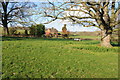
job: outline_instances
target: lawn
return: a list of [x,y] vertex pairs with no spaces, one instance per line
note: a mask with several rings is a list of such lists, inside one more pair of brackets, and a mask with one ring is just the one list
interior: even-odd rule
[[84,38],[89,39],[100,39],[100,36],[87,36],[83,35],[85,36],[76,35],[74,36],[68,36],[71,38],[82,38],[86,39]]
[[117,78],[118,76],[118,47],[108,48],[106,48],[98,46],[99,42],[100,41],[93,40],[89,40],[77,41],[62,39],[50,39],[30,38],[21,38],[7,37],[3,37],[2,46],[2,77],[5,78]]
[[0,34],[1,36],[3,32],[3,28],[1,27],[0,27]]

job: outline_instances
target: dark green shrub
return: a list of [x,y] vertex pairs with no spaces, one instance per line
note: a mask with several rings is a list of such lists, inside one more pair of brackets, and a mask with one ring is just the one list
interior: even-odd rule
[[33,25],[30,27],[30,35],[35,35],[35,29]]
[[25,35],[28,35],[28,30],[25,30]]
[[45,34],[45,26],[43,24],[40,24],[36,25],[32,25],[30,28],[30,34],[35,36],[40,37],[44,34]]

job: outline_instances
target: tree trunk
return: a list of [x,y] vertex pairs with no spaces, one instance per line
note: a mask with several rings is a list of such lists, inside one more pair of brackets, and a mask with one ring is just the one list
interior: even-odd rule
[[8,25],[4,22],[3,26],[4,28],[4,34],[7,35],[5,34],[9,35],[9,30]]
[[9,29],[10,28],[6,27],[7,33],[8,36],[9,34]]
[[4,36],[7,35],[9,35],[9,31],[8,27],[4,27]]
[[102,35],[101,40],[101,46],[108,47],[112,47],[111,43],[110,45],[111,39],[111,34],[113,33],[109,32],[111,33],[106,32],[106,30],[102,30],[101,33],[102,33],[101,37]]
[[2,21],[4,29],[4,30],[5,35],[7,31],[7,35],[9,35],[8,22],[7,23],[8,19],[7,9],[9,2],[2,2],[2,4],[1,2],[4,13],[3,14],[5,15],[2,15]]
[[7,34],[8,36],[9,34],[8,23],[7,24],[7,19],[6,15],[3,23],[3,24],[6,30]]

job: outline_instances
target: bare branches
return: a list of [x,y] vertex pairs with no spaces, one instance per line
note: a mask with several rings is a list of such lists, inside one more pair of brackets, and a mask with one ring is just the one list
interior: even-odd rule
[[16,23],[23,22],[23,20],[26,24],[27,20],[27,19],[26,20],[25,22],[25,18],[28,18],[28,17],[32,15],[32,13],[31,15],[32,11],[29,15],[30,10],[28,13],[27,10],[32,8],[36,6],[32,3],[27,2],[21,3],[23,2],[1,2],[2,6],[0,9],[0,13],[2,14],[1,19],[4,27],[6,24],[6,26],[10,23],[18,22]]
[[[108,2],[110,1],[106,0],[106,2],[99,1],[93,2],[75,2],[69,3],[71,2],[66,2],[56,5],[51,2],[49,2],[52,7],[47,8],[45,8],[49,10],[47,13],[45,10],[44,14],[45,14],[44,16],[52,18],[53,19],[49,19],[51,20],[47,22],[49,23],[56,20],[56,19],[60,19],[64,20],[66,19],[75,23],[81,24],[86,27],[95,26],[101,29],[107,29],[111,27],[116,27],[114,26],[120,23],[117,21],[116,20],[118,16],[118,13],[120,13],[120,9],[116,9],[116,3],[114,1]],[[50,10],[51,12],[51,13],[49,12]],[[54,15],[52,13],[54,12]],[[54,10],[56,11],[55,13]],[[85,24],[86,23],[88,24]]]

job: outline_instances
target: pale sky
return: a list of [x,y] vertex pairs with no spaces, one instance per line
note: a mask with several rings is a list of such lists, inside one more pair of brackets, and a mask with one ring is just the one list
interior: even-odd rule
[[[78,25],[72,24],[73,23],[68,20],[64,21],[60,20],[57,20],[55,21],[45,25],[48,29],[49,28],[53,27],[60,31],[61,31],[63,26],[65,25],[63,24],[67,24],[67,29],[70,31],[75,31],[73,32],[80,31],[91,31],[89,32],[94,31],[98,31],[99,29],[95,27],[83,27],[82,25]],[[65,10],[64,15],[70,16],[68,15],[75,15],[84,17],[85,15],[85,17],[88,16],[89,16],[89,15],[82,13],[84,12],[74,11],[66,11]],[[78,9],[81,7],[76,7],[74,8],[74,7],[72,9]]]
[[[0,1],[10,1],[10,2],[47,2],[48,0],[0,0]],[[49,1],[54,1],[54,2],[64,2],[64,1],[70,1],[70,0],[49,0]],[[96,1],[96,0],[83,0],[84,2],[88,2],[88,1]],[[71,1],[80,1],[80,0],[71,0]],[[120,0],[115,0],[115,2],[119,2]],[[106,1],[106,0],[101,0],[101,1]],[[110,0],[107,0],[110,1]],[[82,1],[82,0],[81,0]]]
[[17,2],[49,2],[47,1],[56,2],[60,2],[69,1],[71,0],[0,0],[0,1],[4,1]]

